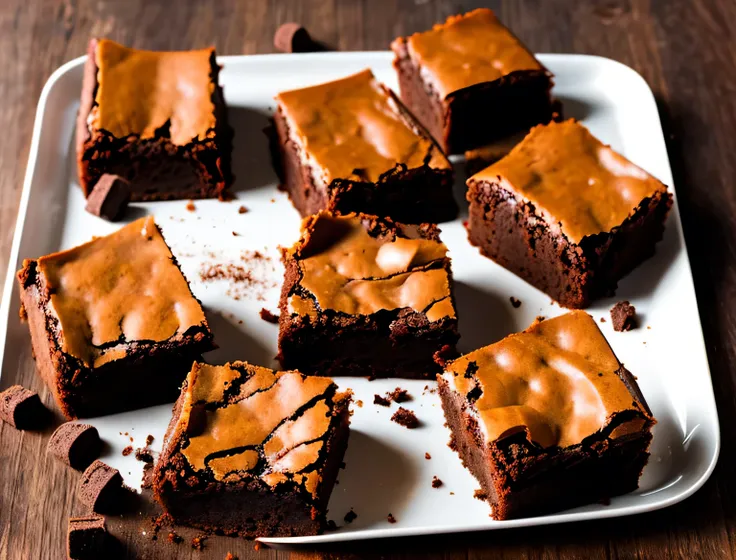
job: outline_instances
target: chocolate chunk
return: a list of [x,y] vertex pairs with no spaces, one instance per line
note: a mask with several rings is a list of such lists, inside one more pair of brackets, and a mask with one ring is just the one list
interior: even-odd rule
[[121,507],[124,495],[123,480],[118,470],[111,467],[97,459],[85,470],[79,482],[77,490],[80,501],[92,508],[93,511],[100,513],[116,513]]
[[513,308],[519,308],[522,304],[522,302],[518,299],[512,296],[512,297],[509,298]]
[[610,312],[614,330],[618,332],[629,331],[637,326],[636,312],[635,307],[631,305],[629,301],[622,301],[617,303],[611,308]]
[[135,458],[139,461],[149,464],[152,464],[154,461],[153,453],[150,448],[147,447],[143,448],[137,448],[135,451]]
[[262,308],[259,314],[260,314],[261,319],[269,323],[278,324],[279,320],[279,316],[274,314],[267,309],[266,308]]
[[430,460],[431,459],[431,455],[427,452],[425,452],[425,458],[426,460]]
[[41,402],[37,394],[19,385],[13,385],[0,394],[0,419],[8,423],[17,429],[22,430],[28,430],[41,428],[45,425],[49,418],[48,411]]
[[437,476],[433,476],[433,478],[431,484],[433,488],[438,488],[442,486],[443,484],[443,482]]
[[58,427],[52,435],[48,443],[47,452],[74,469],[81,470],[86,469],[94,460],[98,458],[102,447],[102,442],[96,427],[86,424],[67,422]]
[[153,442],[154,440],[154,436],[150,434],[146,436],[145,444],[146,446],[150,446]]
[[386,407],[390,407],[390,401],[387,399],[375,393],[374,398],[374,404]]
[[344,521],[347,523],[351,523],[357,518],[357,514],[352,509],[346,513],[344,517]]
[[293,22],[281,24],[274,36],[274,45],[276,49],[286,53],[297,52],[308,52],[318,50],[316,44],[311,38],[306,29],[297,23]]
[[131,194],[130,184],[120,176],[111,174],[103,174],[97,182],[87,198],[85,210],[90,213],[110,221],[116,221],[122,218],[130,200]]
[[68,528],[67,546],[68,558],[74,560],[97,560],[103,557],[106,548],[107,532],[104,518],[97,515],[91,515],[89,516],[69,519]]
[[400,408],[392,415],[391,419],[392,421],[409,429],[414,429],[419,426],[419,422],[417,418],[413,412],[402,407],[398,407]]

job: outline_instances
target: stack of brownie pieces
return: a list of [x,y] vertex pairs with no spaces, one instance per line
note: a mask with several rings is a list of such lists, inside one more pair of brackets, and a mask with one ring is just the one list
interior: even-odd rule
[[[623,368],[590,315],[580,311],[535,323],[526,330],[459,358],[455,348],[459,337],[450,257],[435,223],[453,219],[459,211],[452,194],[453,168],[446,154],[464,153],[476,172],[467,182],[469,240],[486,255],[569,308],[581,308],[616,289],[617,281],[653,253],[673,198],[662,183],[595,138],[578,121],[560,121],[560,108],[551,96],[553,76],[488,9],[479,9],[392,43],[401,95],[394,94],[367,69],[338,80],[278,94],[271,143],[283,188],[304,219],[299,240],[283,253],[285,275],[281,293],[278,343],[282,372],[243,362],[207,366],[200,356],[216,344],[203,311],[152,217],[142,218],[112,234],[67,251],[25,261],[19,273],[23,318],[28,321],[38,370],[67,418],[88,417],[178,399],[153,478],[154,497],[177,522],[217,532],[248,537],[316,534],[325,529],[327,504],[348,442],[350,392],[340,392],[330,376],[437,378],[453,445],[491,503],[495,519],[535,515],[600,500],[635,489],[647,459],[654,418],[632,375]],[[229,196],[231,138],[214,49],[160,54],[129,49],[106,39],[90,42],[77,130],[79,177],[85,196],[122,181],[133,201]]]

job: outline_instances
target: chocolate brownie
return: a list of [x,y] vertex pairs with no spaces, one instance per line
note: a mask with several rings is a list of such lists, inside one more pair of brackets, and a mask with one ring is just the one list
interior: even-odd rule
[[496,17],[490,9],[478,9],[463,15],[452,16],[443,24],[435,25],[431,30],[396,39],[391,46],[395,54],[394,67],[397,71],[401,98],[408,108],[428,129],[447,154],[457,154],[485,145],[519,131],[526,132],[534,125],[547,122],[553,117],[555,106],[550,94],[553,83],[551,74]]
[[454,447],[465,465],[480,483],[482,492],[492,505],[494,519],[505,519],[539,515],[595,502],[635,490],[648,457],[654,419],[633,377],[618,360],[592,318],[583,311],[574,311],[562,316],[533,324],[524,332],[511,335],[499,342],[472,352],[450,363],[443,374],[438,375],[440,397]]
[[665,221],[672,203],[672,196],[665,185],[592,136],[588,130],[576,121],[539,125],[506,157],[468,179],[467,198],[470,204],[468,226],[470,242],[480,248],[481,252],[569,308],[585,308],[596,298],[611,294],[616,290],[618,281],[654,253],[656,243],[662,238]]
[[407,223],[438,222],[453,219],[458,211],[452,193],[453,173],[451,164],[436,143],[389,89],[377,81],[369,69],[342,79],[302,89],[284,92],[278,95],[272,151],[282,183],[296,209],[305,217],[325,209],[337,213],[363,212],[388,217]]
[[106,552],[108,535],[104,517],[97,515],[90,515],[90,516],[75,518],[70,518],[68,523],[67,554],[69,560],[98,560],[104,556]]
[[77,492],[79,500],[88,506],[96,513],[119,513],[122,507],[126,490],[120,472],[116,469],[99,460],[95,460],[82,474],[78,483]]
[[193,295],[160,231],[152,217],[137,220],[115,232],[72,249],[25,262],[18,273],[21,301],[21,318],[27,319],[38,370],[66,418],[90,417],[172,401],[194,360],[213,347],[212,336],[200,303]]
[[303,221],[300,241],[284,252],[285,278],[280,298],[279,357],[283,367],[317,375],[333,375],[426,378],[440,370],[432,358],[436,352],[453,357],[458,336],[451,269],[446,246],[440,241],[438,228],[434,225],[409,226],[363,214],[340,216],[322,212]]
[[50,418],[49,412],[41,402],[38,394],[19,385],[14,385],[0,393],[0,419],[19,430],[30,430],[42,428],[47,423]]
[[294,371],[277,372],[242,362],[234,362],[220,367],[196,363],[189,374],[174,409],[160,457],[155,466],[153,482],[154,496],[175,522],[222,534],[246,537],[313,535],[324,530],[326,509],[348,441],[350,393],[338,393],[335,383],[327,378],[306,376]]
[[103,174],[97,181],[92,190],[87,197],[85,209],[88,212],[96,216],[101,217],[109,221],[117,221],[122,218],[130,201],[131,191],[129,182],[117,175]]
[[637,327],[636,308],[628,301],[624,300],[617,303],[611,308],[610,313],[614,331],[621,332],[630,330]]
[[93,425],[67,422],[59,426],[54,432],[49,440],[47,447],[47,453],[55,457],[72,468],[79,470],[86,469],[93,461],[99,457],[102,447],[102,443],[98,431]]
[[218,78],[219,72],[214,48],[177,52],[156,52],[131,49],[105,39],[92,39],[89,44],[77,124],[77,156],[80,185],[86,197],[103,174],[119,175],[130,181],[132,201],[223,197],[232,180],[231,169],[232,131],[227,122],[227,112]]

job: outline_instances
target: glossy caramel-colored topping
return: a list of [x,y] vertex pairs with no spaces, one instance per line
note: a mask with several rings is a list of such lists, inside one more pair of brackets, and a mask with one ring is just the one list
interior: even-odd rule
[[528,70],[545,70],[542,66],[512,33],[501,23],[490,9],[477,9],[466,14],[449,17],[445,23],[436,25],[431,30],[411,35],[406,40],[410,56],[419,67],[423,78],[429,81],[443,99],[455,91],[481,83],[494,81],[515,71]]
[[434,168],[450,169],[450,163],[429,136],[418,132],[418,126],[405,110],[399,108],[399,102],[384,86],[377,81],[369,69],[342,79],[302,89],[283,92],[277,95],[276,99],[294,136],[298,139],[302,153],[309,163],[320,171],[319,179],[327,186],[335,179],[376,182],[381,175],[393,169],[399,164],[405,164],[408,169],[419,168],[426,164]]
[[531,202],[550,224],[560,224],[562,232],[574,243],[579,243],[584,237],[610,231],[624,222],[643,200],[667,189],[665,185],[594,137],[584,126],[573,120],[538,126],[504,158],[472,176],[467,183],[484,181],[493,182]]
[[89,367],[96,367],[122,356],[125,352],[111,343],[138,341],[165,341],[178,334],[182,334],[192,327],[207,324],[201,305],[192,295],[186,280],[174,262],[172,254],[151,216],[138,220],[105,237],[99,238],[70,250],[57,253],[39,258],[37,266],[50,293],[50,308],[60,323],[60,346],[63,351],[77,358]]
[[[353,315],[362,314],[367,315],[382,310],[409,308],[417,312],[425,312],[430,322],[455,315],[451,297],[450,279],[445,268],[427,268],[446,257],[447,247],[441,242],[420,237],[404,238],[396,235],[374,236],[369,234],[365,221],[355,214],[337,217],[323,211],[315,217],[306,219],[302,237],[293,250],[300,252],[299,266],[302,276],[300,285],[314,297],[294,293],[289,300],[289,312],[313,316],[318,312],[315,303],[323,310],[329,309]],[[330,239],[329,243],[316,249],[312,247],[324,239]]]
[[118,138],[134,134],[144,138],[153,138],[157,131],[169,125],[170,141],[177,145],[185,145],[194,140],[203,140],[215,126],[214,105],[211,99],[216,87],[211,75],[211,58],[214,54],[213,48],[192,51],[170,52],[158,52],[138,50],[125,47],[109,40],[103,39],[98,42],[95,54],[98,68],[96,102],[90,123],[93,128],[106,130]]
[[[188,377],[187,388],[179,420],[179,429],[188,435],[188,442],[182,448],[182,453],[194,470],[201,471],[209,469],[216,480],[226,481],[247,475],[259,477],[268,484],[275,484],[292,479],[298,482],[312,481],[309,486],[315,491],[318,479],[311,481],[310,473],[301,473],[319,460],[332,419],[331,399],[342,399],[345,395],[334,395],[334,384],[329,378],[304,376],[297,372],[278,372],[241,362],[220,366],[195,364]],[[199,415],[199,422],[191,420]]]
[[[645,419],[650,415],[629,390],[616,372],[622,367],[593,319],[586,312],[574,311],[553,319],[534,323],[524,332],[511,335],[499,342],[472,352],[452,362],[442,375],[454,391],[477,399],[474,403],[483,433],[490,443],[518,430],[526,430],[530,440],[544,447],[575,445],[605,427],[613,415],[625,411],[636,411]],[[637,427],[633,424],[618,431],[613,437],[619,437]]]

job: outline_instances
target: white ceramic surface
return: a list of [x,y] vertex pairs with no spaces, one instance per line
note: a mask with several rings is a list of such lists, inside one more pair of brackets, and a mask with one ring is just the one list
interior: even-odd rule
[[[332,496],[329,517],[343,526],[342,516],[352,507],[359,516],[353,523],[321,536],[264,540],[273,543],[294,544],[450,532],[498,529],[628,515],[665,507],[686,498],[701,486],[713,470],[719,451],[719,427],[692,280],[676,204],[656,256],[621,282],[616,298],[600,301],[588,311],[595,317],[606,317],[613,302],[629,298],[641,315],[642,328],[628,333],[613,333],[610,320],[600,325],[619,357],[635,375],[658,421],[649,462],[637,492],[613,499],[609,505],[594,504],[553,515],[499,522],[490,519],[488,506],[472,497],[477,484],[446,445],[448,437],[437,395],[424,391],[425,382],[337,379],[341,387],[351,387],[364,406],[355,408],[346,465]],[[263,132],[276,92],[337,78],[368,66],[391,87],[397,87],[389,52],[222,57],[221,77],[235,130],[234,164],[236,201],[196,201],[196,212],[186,211],[186,201],[134,204],[129,219],[153,213],[207,312],[220,349],[206,356],[213,363],[242,358],[263,365],[275,365],[277,327],[257,317],[262,306],[276,312],[282,268],[278,261],[278,245],[287,246],[297,238],[300,219],[284,194],[277,191]],[[0,315],[0,361],[6,386],[30,353],[27,328],[18,322],[18,292],[13,273],[24,259],[67,248],[120,227],[87,214],[76,180],[72,137],[81,83],[83,58],[62,66],[48,81],[40,100]],[[540,55],[540,59],[556,76],[555,95],[564,101],[566,116],[580,118],[593,133],[671,186],[672,178],[654,97],[643,79],[631,69],[608,59],[577,55]],[[440,225],[453,260],[463,353],[525,328],[537,315],[553,316],[563,312],[550,298],[483,257],[468,244],[462,222],[465,209],[456,221]],[[120,469],[129,485],[139,487],[142,464],[120,453],[133,436],[135,446],[142,446],[147,433],[155,436],[154,449],[159,450],[171,407],[167,405],[92,420],[110,446],[104,459]],[[229,282],[201,282],[200,270],[209,263],[238,263],[243,250],[259,250],[272,258],[255,269],[256,290],[233,289]],[[398,386],[407,388],[415,399],[405,406],[415,411],[424,425],[410,431],[389,421],[392,410],[372,405],[373,395]],[[459,202],[463,201],[464,176],[460,170],[456,187]],[[445,481],[438,490],[430,486],[434,475]],[[518,310],[511,307],[510,295],[524,302]],[[394,525],[387,522],[388,512],[398,520]],[[242,203],[250,212],[238,214]]]

